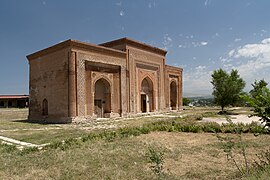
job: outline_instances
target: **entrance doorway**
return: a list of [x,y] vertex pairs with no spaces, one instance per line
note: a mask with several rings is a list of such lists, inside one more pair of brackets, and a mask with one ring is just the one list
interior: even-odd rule
[[152,112],[154,110],[153,99],[154,99],[153,96],[153,84],[150,78],[146,77],[147,78],[144,78],[141,84],[141,112]]
[[102,78],[97,81],[96,80],[95,87],[94,103],[95,109],[95,113],[98,118],[102,118],[106,116],[104,115],[107,113],[111,113],[111,94],[110,85],[108,81],[103,78]]
[[172,110],[176,110],[177,104],[177,89],[176,82],[174,81],[172,81],[170,85],[170,106]]
[[145,94],[141,94],[141,111],[144,112],[142,113],[147,112],[147,106],[146,95]]
[[99,100],[95,99],[94,102],[95,109],[95,113],[97,116],[98,117],[103,117],[102,101],[103,100],[97,99]]

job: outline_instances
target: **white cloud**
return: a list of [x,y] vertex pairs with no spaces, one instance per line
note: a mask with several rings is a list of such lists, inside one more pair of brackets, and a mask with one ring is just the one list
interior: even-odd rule
[[262,40],[262,44],[270,44],[270,38]]
[[205,66],[200,65],[194,68],[198,71],[202,71],[207,67]]
[[212,71],[207,70],[207,67],[203,65],[198,65],[200,66],[195,67],[195,69],[191,69],[187,71],[184,71],[183,75],[183,79],[184,85],[183,85],[185,94],[186,93],[196,93],[200,92],[200,93],[204,92],[205,93],[210,94],[212,90],[212,86],[210,82],[211,81],[211,77]]
[[171,37],[170,38],[169,34],[165,34],[163,38],[163,42],[162,43],[164,47],[165,50],[168,50],[168,48],[173,46],[173,42],[172,44],[173,41]]
[[125,14],[125,13],[122,9],[119,14],[121,15],[119,16],[124,16]]
[[199,43],[203,46],[204,46],[208,44],[208,42],[204,41],[203,41]]
[[229,53],[229,57],[232,57],[234,55],[235,51],[236,50],[231,50]]
[[238,42],[242,40],[241,38],[238,38],[234,39],[234,42]]
[[198,47],[205,46],[209,43],[205,41],[201,41],[203,42],[191,42],[191,43],[193,47]]
[[46,5],[46,1],[43,1],[42,4],[45,5]]
[[[248,44],[235,50],[234,55],[232,55],[236,58],[241,58],[239,57],[248,58],[259,58],[266,55],[269,57],[268,55],[270,55],[270,38],[269,38],[261,41],[261,43],[255,44]],[[270,62],[270,59],[269,60]]]
[[224,65],[233,61],[233,60],[229,58],[219,57],[221,63]]
[[234,68],[238,70],[241,77],[243,77],[247,84],[248,88],[250,88],[250,84],[254,82],[255,79],[259,80],[260,79],[270,80],[270,77],[268,76],[265,77],[264,73],[270,74],[269,68],[270,70],[270,38],[268,38],[263,40],[259,43],[249,44],[244,45],[232,50],[228,53],[228,56],[235,59],[234,66],[230,60],[230,62],[228,61],[224,62],[223,66],[229,68]]

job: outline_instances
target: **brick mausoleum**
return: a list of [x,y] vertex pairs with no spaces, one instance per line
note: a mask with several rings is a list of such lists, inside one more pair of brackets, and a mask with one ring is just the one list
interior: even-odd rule
[[98,45],[89,44],[73,40],[68,40],[60,43],[27,56],[30,67],[30,85],[29,120],[42,120],[48,122],[63,123],[67,123],[79,120],[81,121],[88,118],[105,117],[115,117],[131,115],[139,113],[157,112],[161,111],[178,110],[182,108],[182,69],[166,65],[165,60],[166,51],[149,45],[126,38],[116,40]]

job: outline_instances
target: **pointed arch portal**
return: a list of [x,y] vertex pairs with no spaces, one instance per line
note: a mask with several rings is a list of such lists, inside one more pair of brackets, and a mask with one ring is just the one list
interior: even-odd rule
[[95,108],[95,113],[97,116],[97,117],[101,118],[105,117],[104,115],[111,112],[111,87],[108,81],[103,78],[102,78],[98,80],[97,80],[95,84],[94,104]]
[[153,103],[153,83],[150,78],[147,77],[143,79],[141,85],[141,112],[152,112],[154,108]]

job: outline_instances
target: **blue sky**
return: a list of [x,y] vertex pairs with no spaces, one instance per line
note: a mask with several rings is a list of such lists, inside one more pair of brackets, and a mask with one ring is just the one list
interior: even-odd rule
[[269,83],[270,63],[270,0],[264,0],[82,0],[78,1],[66,0],[1,0],[0,5],[0,50],[1,54],[0,79],[0,94],[28,94],[28,63],[25,56],[36,51],[68,39],[73,39],[96,44],[124,37],[128,37],[167,50],[167,64],[184,68],[184,94],[189,95],[207,95],[212,93],[212,87],[210,83],[212,71],[221,67],[229,71],[233,68],[237,69],[247,84],[246,90],[250,90],[250,84],[256,79],[264,79]]

